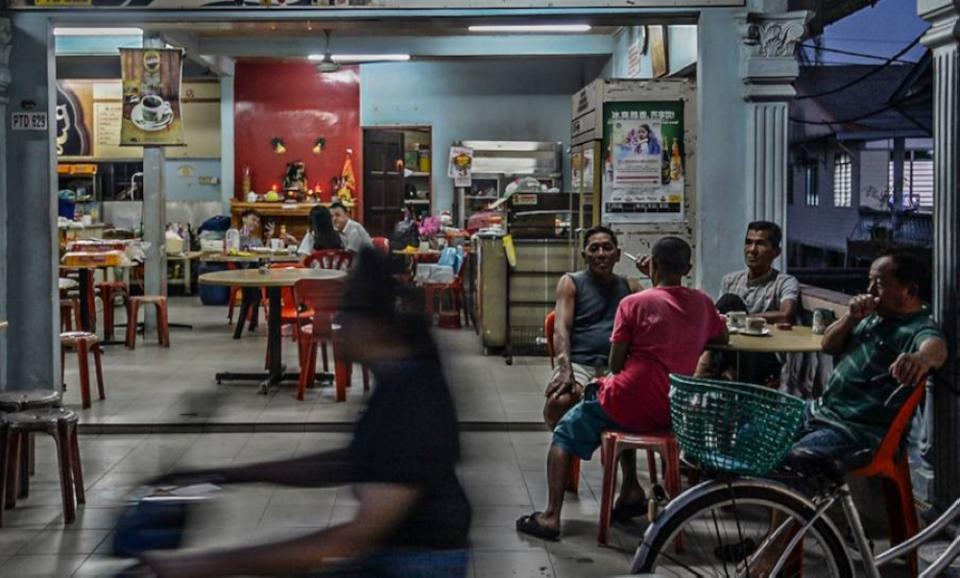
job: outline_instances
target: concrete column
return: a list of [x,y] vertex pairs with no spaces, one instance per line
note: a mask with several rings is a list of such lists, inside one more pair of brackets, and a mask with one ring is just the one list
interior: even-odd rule
[[[143,239],[151,245],[146,252],[146,260],[144,264],[144,290],[146,295],[165,295],[167,274],[165,245],[166,211],[166,197],[163,176],[165,161],[165,149],[161,146],[145,146],[143,162],[144,186],[142,211],[143,229]],[[156,316],[154,308],[147,307],[144,314],[145,326],[145,334],[149,335],[156,327]],[[164,48],[166,43],[162,40],[154,37],[144,39],[144,47]]]
[[[8,91],[11,80],[10,65],[9,61],[13,31],[11,21],[6,18],[0,18],[0,144],[0,151],[7,148]],[[6,237],[8,216],[7,205],[7,183],[6,158],[5,154],[0,154],[0,256],[5,256],[7,252],[7,246]],[[0,319],[7,320],[7,258],[0,258]],[[7,382],[7,332],[0,332],[0,391]]]
[[[960,192],[958,188],[958,171],[960,167],[960,126],[960,57],[960,3],[956,0],[918,0],[918,12],[932,25],[921,41],[932,50],[934,78],[934,193],[935,197],[934,220],[934,252],[933,303],[934,313],[946,336],[951,357],[943,377],[956,387],[960,382],[960,302]],[[943,390],[934,388],[935,406],[934,456],[936,504],[944,508],[960,494],[960,404],[960,400]]]
[[[799,66],[795,56],[796,46],[805,34],[805,25],[810,16],[808,11],[775,13],[745,12],[738,17],[742,42],[740,49],[740,76],[744,83],[742,95],[746,103],[746,126],[745,187],[747,220],[766,220],[778,223],[786,230],[786,197],[788,173],[788,140],[789,102],[795,95],[793,84],[799,73]],[[786,260],[781,258],[781,269]]]
[[224,214],[230,214],[230,200],[234,198],[235,189],[234,108],[234,75],[220,76],[220,97],[221,109],[220,113],[221,125],[221,196]]
[[55,67],[53,38],[47,15],[36,13],[17,13],[12,16],[12,40],[0,53],[0,64],[9,67],[3,80],[9,83],[8,104],[2,118],[3,125],[12,113],[24,111],[47,113],[49,130],[21,131],[5,135],[3,154],[6,168],[4,181],[5,227],[3,260],[6,266],[6,314],[10,323],[7,339],[7,375],[3,390],[52,389],[60,383],[58,267],[56,180],[56,157],[52,142],[56,135],[55,104]]

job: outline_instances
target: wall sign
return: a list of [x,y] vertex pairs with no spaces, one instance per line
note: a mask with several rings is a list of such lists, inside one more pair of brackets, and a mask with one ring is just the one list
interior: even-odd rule
[[231,10],[242,8],[267,10],[287,8],[302,9],[362,10],[377,9],[488,9],[555,8],[620,8],[639,9],[646,8],[713,7],[745,6],[745,0],[508,0],[417,0],[138,0],[134,1],[108,0],[8,0],[7,7],[11,9],[107,9],[136,10],[151,9],[182,10],[220,8]]
[[604,223],[634,223],[682,220],[685,178],[685,159],[683,137],[683,101],[618,101],[604,103],[603,153],[604,157],[602,207]]
[[47,112],[18,112],[12,114],[11,121],[11,128],[15,131],[42,131],[47,130]]
[[120,146],[152,145],[157,146],[184,146],[180,98],[180,89],[182,69],[182,50],[151,48],[137,49],[121,48],[122,90],[122,116],[120,130]]

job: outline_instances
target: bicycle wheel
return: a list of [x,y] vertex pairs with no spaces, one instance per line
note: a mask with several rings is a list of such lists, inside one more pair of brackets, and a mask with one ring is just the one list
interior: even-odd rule
[[[815,509],[811,503],[783,485],[773,481],[747,478],[728,481],[709,481],[692,488],[673,501],[647,531],[636,552],[630,573],[655,573],[665,576],[722,577],[727,578],[757,576],[757,566],[750,575],[745,571],[746,561],[775,529],[788,520],[794,520],[793,527],[799,528],[814,515]],[[779,575],[780,577],[853,578],[851,563],[836,528],[828,519],[821,517],[806,533],[801,544]],[[780,551],[787,546],[787,540],[780,539]]]

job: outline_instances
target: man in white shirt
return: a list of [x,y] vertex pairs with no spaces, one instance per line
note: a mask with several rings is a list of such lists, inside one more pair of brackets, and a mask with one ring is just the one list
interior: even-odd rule
[[351,219],[344,205],[338,201],[334,201],[330,206],[330,210],[333,220],[334,226],[340,234],[345,249],[354,253],[359,253],[364,246],[372,246],[371,238],[362,225]]

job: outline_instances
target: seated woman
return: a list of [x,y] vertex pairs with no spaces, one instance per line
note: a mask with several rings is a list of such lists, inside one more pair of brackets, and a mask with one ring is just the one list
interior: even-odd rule
[[454,471],[460,449],[456,411],[428,323],[424,315],[396,310],[397,287],[380,257],[371,249],[365,249],[352,273],[340,311],[346,357],[372,368],[377,384],[354,430],[353,440],[348,447],[289,460],[171,474],[156,483],[185,484],[202,480],[217,483],[272,483],[303,487],[318,487],[351,484],[359,503],[354,519],[300,536],[251,546],[163,553],[153,552],[142,556],[157,577],[288,576],[326,570],[323,576],[403,578],[463,578],[470,563],[466,547],[472,509]]
[[318,204],[310,210],[309,216],[311,225],[310,230],[304,237],[299,246],[297,254],[307,257],[315,251],[331,249],[343,249],[341,237],[334,227],[332,217],[329,209]]

